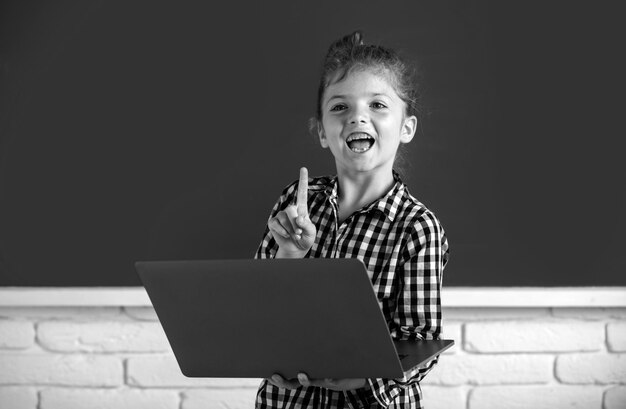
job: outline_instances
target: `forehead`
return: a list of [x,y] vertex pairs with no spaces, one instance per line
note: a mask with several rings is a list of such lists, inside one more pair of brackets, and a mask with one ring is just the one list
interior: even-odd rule
[[348,72],[344,78],[338,81],[337,80],[341,73],[338,73],[332,78],[324,93],[323,101],[327,101],[336,96],[351,97],[368,96],[374,94],[382,94],[394,99],[400,99],[390,81],[390,74],[382,70],[371,70],[355,70]]

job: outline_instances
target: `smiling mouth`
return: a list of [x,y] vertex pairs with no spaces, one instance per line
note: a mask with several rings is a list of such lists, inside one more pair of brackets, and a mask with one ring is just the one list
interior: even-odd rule
[[346,138],[346,143],[351,151],[358,153],[362,153],[367,151],[375,144],[375,139],[369,135],[365,133],[353,133]]

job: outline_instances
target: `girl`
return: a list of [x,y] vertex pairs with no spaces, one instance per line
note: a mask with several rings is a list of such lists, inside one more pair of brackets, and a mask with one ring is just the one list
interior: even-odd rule
[[[305,168],[301,169],[299,181],[286,187],[273,209],[262,241],[256,253],[256,258],[353,257],[361,259],[366,266],[393,339],[439,339],[441,328],[440,294],[443,270],[449,255],[447,238],[435,215],[412,196],[393,168],[398,146],[411,141],[417,128],[416,97],[407,67],[394,52],[380,46],[364,45],[360,33],[356,32],[332,44],[325,59],[318,95],[317,114],[312,121],[322,147],[329,149],[335,159],[337,175],[309,179]],[[257,408],[373,408],[422,408],[419,382],[438,360],[434,359],[426,367],[414,369],[399,379],[310,379],[302,372],[297,379],[284,379],[277,374],[261,383],[257,396]]]

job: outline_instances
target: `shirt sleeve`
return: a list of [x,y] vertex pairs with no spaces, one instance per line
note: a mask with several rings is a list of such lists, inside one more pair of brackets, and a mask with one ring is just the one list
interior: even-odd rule
[[[278,246],[266,224],[261,242],[255,254],[255,259],[263,259],[274,258],[278,249]],[[288,205],[292,203],[295,197],[297,186],[297,180],[285,188],[276,202],[272,209],[268,220],[276,216],[278,212],[285,209]]]
[[[402,261],[397,267],[397,274],[402,288],[399,295],[391,332],[393,339],[410,340],[436,340],[440,338],[441,330],[441,300],[440,296],[443,270],[449,259],[448,243],[443,229],[433,214],[425,211],[418,219],[411,229],[400,257]],[[425,365],[406,372],[402,378],[390,379],[369,379],[366,388],[355,391],[363,407],[376,403],[383,407],[389,407],[396,397],[408,386],[420,381],[432,368],[437,362],[437,357]],[[349,397],[354,401],[355,396]]]

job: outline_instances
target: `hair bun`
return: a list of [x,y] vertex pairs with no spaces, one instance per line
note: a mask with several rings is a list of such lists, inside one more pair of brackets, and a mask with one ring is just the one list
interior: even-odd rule
[[329,49],[326,58],[328,60],[332,60],[339,56],[349,55],[353,53],[356,49],[364,45],[363,40],[363,35],[360,31],[356,31],[351,34],[345,36],[333,43]]
[[351,34],[352,35],[346,36],[351,38],[353,47],[354,46],[360,46],[364,45],[363,39],[363,35],[360,31],[356,31]]

